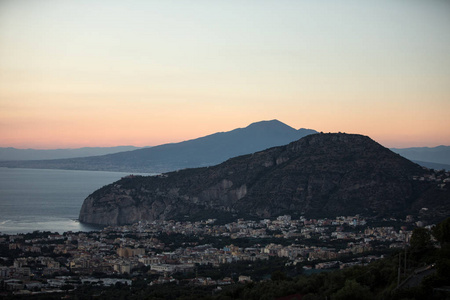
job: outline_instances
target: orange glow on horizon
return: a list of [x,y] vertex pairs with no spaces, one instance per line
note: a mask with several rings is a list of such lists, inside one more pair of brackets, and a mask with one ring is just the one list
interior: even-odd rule
[[150,146],[178,142],[247,126],[253,122],[276,119],[294,128],[308,128],[325,132],[343,132],[364,134],[387,147],[410,147],[450,145],[450,37],[446,30],[450,25],[450,2],[399,1],[359,2],[345,0],[340,4],[309,1],[250,1],[246,3],[220,1],[190,2],[138,1],[132,5],[125,1],[62,1],[45,0],[37,1],[0,1],[0,147],[32,148],[43,149],[117,146],[121,145]]

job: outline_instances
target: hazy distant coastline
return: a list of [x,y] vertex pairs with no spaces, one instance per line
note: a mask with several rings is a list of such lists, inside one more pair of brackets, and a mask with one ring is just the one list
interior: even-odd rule
[[143,147],[127,146],[117,146],[115,147],[91,147],[60,149],[48,149],[44,150],[40,149],[19,149],[11,147],[6,147],[0,148],[0,161],[12,161],[35,160],[42,160],[61,159],[81,157],[97,156],[102,155],[110,154],[127,151],[137,150]]

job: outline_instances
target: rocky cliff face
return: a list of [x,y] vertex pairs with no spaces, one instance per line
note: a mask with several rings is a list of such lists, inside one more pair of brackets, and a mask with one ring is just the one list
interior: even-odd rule
[[80,212],[80,221],[94,224],[109,225],[130,224],[141,220],[172,219],[188,218],[197,215],[212,216],[230,214],[268,217],[283,214],[303,214],[309,216],[330,216],[355,214],[382,215],[415,213],[422,207],[431,206],[448,211],[450,195],[446,188],[433,192],[438,196],[429,197],[432,186],[428,183],[413,180],[413,176],[420,176],[426,171],[421,167],[394,153],[365,136],[346,134],[315,134],[303,138],[286,146],[276,147],[252,154],[234,158],[214,167],[181,170],[153,177],[142,177],[124,178],[93,193],[85,200]]

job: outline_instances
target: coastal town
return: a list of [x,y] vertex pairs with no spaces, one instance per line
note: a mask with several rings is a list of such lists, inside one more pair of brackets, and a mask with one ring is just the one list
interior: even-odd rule
[[[54,233],[37,231],[32,233],[0,236],[0,269],[1,291],[2,295],[21,294],[35,294],[73,290],[85,284],[95,284],[104,286],[121,284],[132,285],[135,278],[144,278],[149,286],[183,281],[192,285],[222,286],[245,282],[258,281],[270,278],[270,274],[256,273],[252,271],[257,264],[275,262],[297,274],[302,274],[365,264],[383,257],[395,249],[406,249],[413,229],[417,227],[432,227],[410,216],[403,220],[366,218],[361,216],[344,216],[333,219],[309,219],[302,217],[294,220],[289,214],[272,219],[252,220],[238,219],[232,223],[220,224],[214,219],[195,222],[164,221],[142,222],[127,226],[107,227],[99,231]],[[243,263],[248,268],[228,273],[226,265]]]

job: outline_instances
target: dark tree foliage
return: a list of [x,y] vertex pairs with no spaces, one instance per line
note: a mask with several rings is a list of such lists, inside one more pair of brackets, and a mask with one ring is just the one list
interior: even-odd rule
[[447,218],[447,219],[440,223],[434,227],[433,226],[432,233],[433,235],[441,245],[442,247],[447,246],[450,244],[450,218]]
[[410,242],[411,247],[411,251],[416,252],[421,252],[426,250],[432,248],[431,237],[431,233],[428,229],[424,228],[415,228],[413,231]]
[[373,296],[370,290],[367,286],[363,286],[358,283],[357,281],[353,280],[346,280],[344,287],[339,290],[333,295],[333,299],[338,300],[357,300],[364,299],[369,300],[373,298]]
[[287,280],[287,275],[283,272],[278,270],[274,272],[271,275],[271,280],[274,281],[280,281]]

